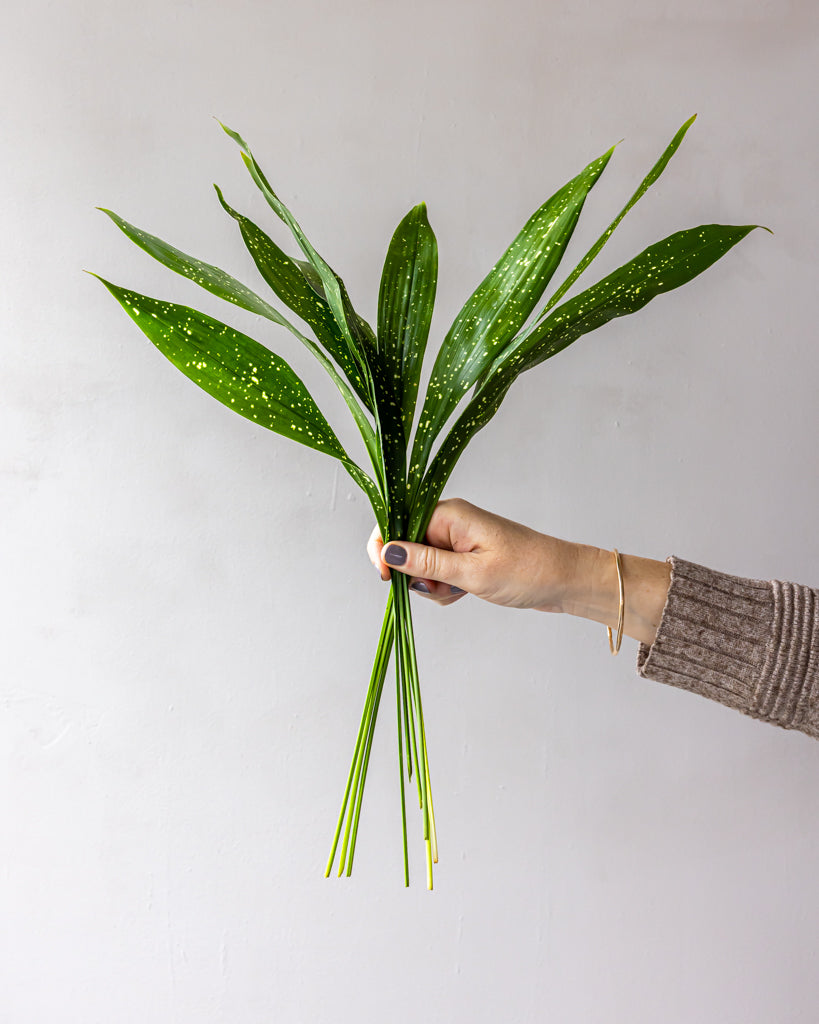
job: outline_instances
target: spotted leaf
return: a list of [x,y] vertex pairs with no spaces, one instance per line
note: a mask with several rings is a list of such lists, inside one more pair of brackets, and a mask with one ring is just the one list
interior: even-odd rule
[[300,379],[284,361],[258,342],[213,318],[192,308],[158,300],[117,286],[101,278],[104,285],[155,346],[186,376],[227,407],[258,424],[337,458],[347,457],[345,451]]
[[567,278],[549,299],[538,319],[542,318],[555,306],[602,249],[625,216],[658,179],[679,147],[688,130],[696,119],[696,113],[686,121],[677,132],[660,157],[642,181],[625,206],[578,263]]
[[312,245],[289,210],[273,190],[244,139],[236,132],[220,122],[225,133],[239,146],[242,158],[251,176],[270,207],[289,228],[308,262],[320,279],[325,296],[349,349],[350,355],[370,388],[371,384],[367,362],[367,355],[362,346],[362,335],[374,336],[370,327],[353,310],[342,281]]
[[218,186],[214,186],[222,207],[238,224],[243,240],[261,275],[269,286],[284,303],[311,328],[317,339],[342,369],[347,378],[367,407],[371,407],[371,398],[350,354],[342,333],[325,298],[320,279],[310,264],[291,258],[260,228],[252,221],[232,208],[226,201]]
[[492,419],[516,377],[561,351],[581,336],[617,317],[636,312],[656,296],[681,286],[707,269],[757,226],[702,225],[695,228],[678,232],[649,247],[632,260],[580,294],[561,305],[531,333],[509,347],[495,362],[487,373],[484,381],[450,431],[431,463],[418,491],[410,519],[410,540],[422,535],[429,517],[458,459],[473,436]]
[[[101,208],[124,233],[142,249],[168,268],[193,281],[212,294],[284,327],[304,345],[322,365],[337,387],[356,421],[371,458],[377,463],[378,447],[372,425],[358,403],[351,389],[322,349],[300,331],[272,306],[250,289],[219,268],[190,256],[153,235],[131,224],[111,211]],[[369,393],[351,359],[328,307],[324,302],[324,309],[329,318],[328,330],[335,330],[337,337],[336,352],[330,352],[338,357],[370,407]],[[305,298],[303,309],[305,321],[313,314],[314,323],[321,326],[320,309],[313,309]],[[298,283],[291,278],[281,289],[291,294],[295,293],[297,302],[305,296],[298,293]],[[295,276],[305,286],[300,272],[296,271]],[[271,256],[270,250],[264,250],[264,256]],[[311,295],[315,295],[310,288],[304,288]]]
[[436,292],[438,261],[437,241],[427,219],[425,203],[414,207],[398,225],[389,246],[383,269],[379,293],[377,345],[387,373],[393,380],[403,422],[405,442],[409,441],[423,359],[428,339]]
[[460,311],[444,340],[433,367],[417,429],[409,471],[420,474],[424,469],[436,437],[461,400],[495,358],[516,335],[533,311],[561,260],[587,196],[611,157],[613,148],[602,155],[551,197],[534,213]]

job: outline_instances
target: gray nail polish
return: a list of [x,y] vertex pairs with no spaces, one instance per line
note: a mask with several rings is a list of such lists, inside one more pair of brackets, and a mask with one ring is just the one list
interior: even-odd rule
[[426,594],[430,593],[428,586],[424,582],[420,581],[417,581],[411,584],[411,589],[412,589],[420,593]]
[[451,584],[450,589],[452,595],[458,595],[465,594],[466,591]]
[[407,560],[407,553],[405,549],[399,545],[394,544],[387,547],[383,557],[385,562],[390,565],[396,566],[400,566],[405,564]]

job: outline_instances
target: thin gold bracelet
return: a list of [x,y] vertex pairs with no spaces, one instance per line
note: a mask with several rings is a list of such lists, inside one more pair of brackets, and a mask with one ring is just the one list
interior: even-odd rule
[[618,577],[619,595],[619,608],[616,645],[613,641],[612,627],[607,626],[607,631],[610,650],[612,655],[617,655],[620,649],[623,632],[624,620],[624,610],[625,606],[624,597],[624,589],[621,556],[615,547],[614,553]]

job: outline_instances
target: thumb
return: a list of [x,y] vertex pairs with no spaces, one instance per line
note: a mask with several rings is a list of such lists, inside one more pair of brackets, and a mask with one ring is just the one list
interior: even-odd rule
[[464,590],[468,589],[468,555],[417,543],[401,541],[384,545],[381,554],[384,563],[392,569],[411,576],[449,584]]

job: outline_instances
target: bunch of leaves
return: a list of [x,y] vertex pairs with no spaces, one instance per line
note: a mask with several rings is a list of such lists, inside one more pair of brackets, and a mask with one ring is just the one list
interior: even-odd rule
[[[460,310],[437,351],[421,408],[417,411],[419,386],[437,286],[438,246],[423,203],[413,207],[397,226],[388,248],[380,284],[376,330],[356,312],[341,277],[324,260],[272,188],[246,142],[223,124],[266,202],[291,233],[300,257],[288,256],[257,224],[231,207],[215,185],[220,204],[235,223],[264,283],[301,323],[297,325],[261,295],[216,266],[196,259],[104,209],[131,241],[161,263],[219,297],[289,331],[316,358],[338,388],[360,432],[370,472],[349,455],[303,383],[286,362],[261,343],[196,309],[149,297],[99,278],[148,338],[177,368],[220,402],[254,422],[339,460],[368,498],[383,539],[423,539],[430,516],[453,469],[470,440],[491,419],[517,377],[614,318],[634,313],[655,297],[683,285],[712,265],[755,227],[706,224],[669,235],[569,300],[565,295],[598,254],[626,214],[663,172],[695,117],[681,127],[619,214],[544,302],[544,296],[563,257],[589,193],[610,160],[615,146],[591,162],[535,211]],[[338,874],[351,874],[375,724],[390,661],[394,660],[404,879],[409,884],[405,780],[416,789],[425,846],[427,883],[431,889],[437,845],[425,728],[407,577],[396,571],[392,581],[326,874],[338,858]]]

